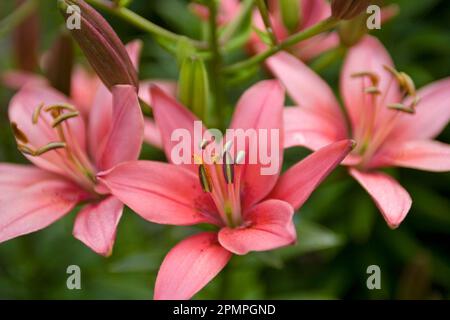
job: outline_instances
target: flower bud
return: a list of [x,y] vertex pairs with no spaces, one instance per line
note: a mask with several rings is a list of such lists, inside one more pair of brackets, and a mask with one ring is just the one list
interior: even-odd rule
[[137,91],[138,85],[138,79],[136,71],[123,44],[117,35],[105,19],[96,11],[83,0],[58,0],[60,9],[64,17],[68,19],[71,15],[72,10],[66,10],[71,6],[78,6],[80,9],[80,28],[71,28],[70,32],[79,45],[91,65],[106,86],[110,88],[115,85],[124,84],[133,85]]
[[63,30],[54,43],[44,60],[44,68],[46,76],[53,87],[67,95],[70,95],[71,89],[71,79],[74,56],[73,49],[73,43],[69,34]]
[[367,15],[366,13],[362,13],[350,20],[340,22],[338,29],[338,33],[342,44],[346,46],[346,47],[350,47],[356,44],[367,32],[367,28],[366,23]]
[[298,28],[301,22],[301,0],[280,0],[279,4],[280,8],[281,17],[284,25],[291,33],[295,32]]
[[[18,68],[24,71],[35,72],[38,66],[38,53],[40,29],[40,22],[36,6],[25,20],[18,25],[13,34],[13,46]],[[26,5],[24,0],[16,0],[17,6]]]
[[178,97],[180,101],[202,120],[206,121],[209,99],[209,91],[208,78],[204,61],[195,57],[186,57],[181,65],[178,86]]
[[337,19],[344,20],[352,19],[361,13],[366,10],[369,4],[369,0],[332,0],[331,4],[332,16]]

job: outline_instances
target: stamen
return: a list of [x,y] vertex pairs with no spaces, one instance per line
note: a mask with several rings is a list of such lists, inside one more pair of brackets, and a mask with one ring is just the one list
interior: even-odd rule
[[245,151],[241,151],[243,150],[239,151],[236,157],[235,162],[237,164],[242,164],[244,162],[245,156]]
[[212,192],[212,185],[211,180],[208,174],[206,169],[203,164],[200,164],[199,167],[199,176],[201,185],[204,192],[208,192],[208,193]]
[[11,126],[13,133],[17,140],[18,140],[21,142],[26,144],[29,141],[25,133],[18,128],[17,123],[13,122],[11,122]]
[[224,178],[227,184],[230,184],[234,183],[234,167],[233,158],[232,158],[230,153],[226,151],[225,151],[223,155],[223,166],[222,164]]
[[36,150],[33,149],[23,144],[18,144],[18,150],[25,154],[33,156],[39,156],[43,154],[52,150],[54,150],[67,147],[65,146],[67,145],[63,142],[50,142],[50,143]]
[[56,118],[55,117],[53,122],[52,124],[53,129],[61,123],[71,118],[77,117],[79,114],[78,110],[73,112],[63,113],[58,116]]
[[50,112],[54,110],[58,111],[67,110],[72,112],[76,112],[77,110],[75,107],[69,104],[65,103],[60,103],[62,104],[56,104],[47,106],[45,109],[46,112]]
[[39,104],[37,108],[35,108],[34,112],[33,110],[32,118],[32,122],[33,124],[37,124],[41,111],[45,104],[42,102],[43,103]]
[[385,65],[382,66],[393,75],[397,80],[397,81],[401,87],[406,93],[407,95],[414,96],[416,95],[415,85],[412,79],[409,75],[404,72],[400,72],[395,69],[392,67]]
[[351,77],[355,78],[358,77],[369,77],[374,87],[377,87],[379,83],[379,78],[377,74],[373,72],[369,71],[361,71],[363,72],[359,72],[351,74]]
[[411,106],[406,106],[400,103],[396,103],[392,104],[388,104],[387,108],[392,109],[408,113],[413,114],[415,113],[415,109],[410,105]]
[[224,145],[224,153],[227,152],[229,152],[231,149],[233,142],[234,141],[230,140]]
[[210,140],[203,139],[200,144],[200,148],[203,150],[205,150],[207,146],[214,142],[215,140],[215,136],[212,136]]
[[372,94],[381,94],[381,92],[378,88],[374,86],[371,86],[364,89],[365,93]]
[[18,150],[23,153],[28,155],[35,156],[36,152],[36,151],[32,149],[27,146],[22,144],[18,144]]

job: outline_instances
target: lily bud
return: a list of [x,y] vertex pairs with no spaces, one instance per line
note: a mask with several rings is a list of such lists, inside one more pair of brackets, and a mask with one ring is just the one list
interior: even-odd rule
[[332,0],[331,4],[332,16],[333,17],[340,20],[347,20],[351,19],[355,17],[361,13],[366,10],[369,4],[369,0]]
[[[22,22],[18,25],[13,34],[13,46],[18,68],[24,71],[35,72],[38,66],[38,52],[40,28],[39,17],[37,10],[37,8],[33,8],[33,12]],[[26,2],[23,0],[17,0],[16,2],[18,6],[22,5]]]
[[181,65],[178,87],[178,97],[180,101],[202,120],[206,121],[209,99],[209,91],[208,78],[205,65],[203,60],[195,57],[186,57]]
[[280,0],[279,6],[280,6],[281,17],[284,25],[291,33],[297,30],[301,22],[301,0]]
[[63,31],[58,37],[49,52],[44,61],[44,68],[46,76],[53,87],[67,95],[70,95],[71,89],[71,76],[74,57],[72,40],[70,36],[67,32]]
[[80,7],[80,28],[74,28],[70,30],[72,35],[79,45],[91,65],[106,86],[110,88],[115,85],[124,84],[133,85],[137,91],[138,85],[138,79],[136,70],[133,65],[123,44],[108,22],[96,11],[83,0],[58,0],[60,9],[64,17],[68,19],[71,15],[66,8],[73,5]]
[[340,22],[338,29],[338,33],[342,44],[346,46],[346,47],[350,47],[358,43],[361,38],[368,32],[366,24],[367,14],[365,13],[360,13],[359,15],[350,20]]

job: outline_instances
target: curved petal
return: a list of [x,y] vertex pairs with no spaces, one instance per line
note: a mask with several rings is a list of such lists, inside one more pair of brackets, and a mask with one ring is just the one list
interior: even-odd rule
[[87,195],[80,189],[71,183],[64,180],[48,180],[37,183],[25,188],[10,197],[0,198],[0,243],[10,239],[42,229],[54,222],[72,210],[77,203],[85,199]]
[[286,171],[280,178],[276,186],[269,196],[269,198],[279,199],[288,202],[296,209],[300,208],[314,190],[347,155],[353,149],[354,142],[350,140],[344,140],[329,145],[313,153]]
[[[234,138],[234,146],[236,153],[240,151],[244,150],[246,154],[244,167],[242,177],[243,189],[242,193],[244,206],[248,208],[263,198],[268,194],[275,184],[282,166],[283,146],[283,131],[282,116],[284,97],[284,91],[278,81],[270,80],[266,80],[255,84],[244,93],[238,102],[233,117],[230,128],[234,129],[233,136],[226,136],[227,140]],[[268,156],[269,159],[262,159],[263,154]]]
[[97,166],[99,170],[105,170],[110,168],[117,164],[126,161],[137,160],[142,146],[144,130],[144,122],[143,117],[134,87],[129,85],[117,85],[112,88],[113,102],[112,124],[103,145],[96,151],[102,155],[98,159]]
[[7,198],[8,196],[12,196],[18,193],[24,188],[28,187],[45,180],[56,179],[58,178],[58,176],[49,172],[36,167],[31,165],[24,165],[4,163],[0,163],[0,198]]
[[101,202],[86,205],[77,215],[74,225],[73,233],[74,237],[81,241],[97,253],[104,256],[107,256],[111,255],[116,235],[117,226],[122,215],[123,205],[119,200],[112,196],[100,201]]
[[[57,142],[61,140],[57,130],[51,126],[53,119],[51,115],[42,108],[37,123],[32,123],[33,114],[38,107],[43,104],[46,106],[64,103],[70,103],[67,97],[52,89],[47,87],[26,85],[12,98],[9,107],[9,118],[11,122],[16,124],[17,128],[24,133],[28,141],[26,145],[35,149],[41,148],[51,142]],[[67,120],[61,125],[64,131],[66,142],[72,151],[78,155],[76,156],[84,161],[87,168],[91,165],[87,161],[85,142],[85,129],[82,117],[75,117]],[[60,150],[53,150],[36,157],[30,156],[25,156],[38,167],[76,179],[76,175],[73,171],[73,167],[67,157],[67,153]]]
[[233,228],[225,227],[220,230],[218,239],[221,245],[226,249],[236,254],[241,255],[246,254],[250,251],[264,251],[273,249],[292,244],[296,241],[296,233],[293,219],[294,210],[290,204],[286,202],[278,200],[270,199],[257,204],[244,214],[245,221],[243,227]]
[[325,118],[320,116],[316,111],[311,108],[295,107],[285,108],[283,112],[285,136],[284,146],[287,148],[294,146],[304,146],[310,149],[315,150],[332,143],[347,138],[344,132],[337,130],[336,126]]
[[281,52],[273,56],[267,60],[267,65],[277,78],[280,79],[286,88],[291,98],[302,108],[307,108],[309,113],[314,115],[315,119],[322,119],[321,122],[326,124],[326,127],[333,128],[333,136],[346,137],[346,124],[338,103],[330,87],[316,74],[299,60],[288,53]]
[[[163,144],[167,159],[174,163],[182,165],[190,170],[197,171],[196,166],[192,164],[192,155],[201,153],[200,146],[205,129],[199,120],[189,110],[174,99],[157,86],[151,86],[150,90],[153,112],[156,124],[160,130]],[[180,161],[172,156],[172,151],[175,151],[180,144],[192,147],[189,154]]]
[[202,190],[197,176],[188,170],[181,167],[160,162],[148,161],[134,161],[121,164],[108,171],[98,175],[98,179],[105,184],[111,193],[145,219],[155,223],[179,225],[189,225],[206,222],[215,223],[214,218],[209,216],[212,206],[208,196]]
[[450,171],[450,145],[436,141],[428,140],[415,140],[398,143],[387,150],[383,151],[383,163],[389,165],[405,167],[429,171],[441,172]]
[[147,118],[145,119],[144,120],[144,141],[149,144],[157,148],[161,149],[163,148],[161,135],[160,131],[153,120]]
[[[448,102],[450,98],[450,78],[446,78],[432,83],[424,87],[417,91],[417,97],[420,99],[414,115],[406,114],[402,114],[392,135],[400,139],[428,139],[436,137],[446,126],[450,119],[450,108]],[[407,105],[412,102],[410,98],[404,103]]]
[[43,77],[36,74],[24,71],[18,71],[8,71],[1,74],[0,77],[1,82],[8,88],[12,89],[17,90],[28,84],[36,86],[44,85],[48,85],[47,80]]
[[156,281],[154,295],[154,299],[159,300],[188,300],[208,283],[223,269],[230,259],[232,255],[217,242],[217,233],[204,232],[185,239],[172,248],[165,258],[159,270]]
[[100,80],[95,73],[90,73],[80,65],[76,65],[73,71],[71,81],[71,90],[70,94],[71,98],[77,106],[77,107],[82,114],[85,120],[88,118],[90,111],[93,105],[97,90],[101,84]]
[[139,68],[139,64],[141,51],[142,49],[143,43],[142,41],[137,39],[127,43],[125,47],[128,54],[133,65],[136,69],[137,71]]
[[388,225],[392,228],[398,227],[405,217],[411,207],[412,201],[410,196],[406,190],[394,179],[388,175],[380,172],[362,172],[355,169],[349,169],[350,173],[370,195],[381,212]]
[[[361,120],[366,113],[371,112],[376,112],[378,122],[382,122],[386,117],[391,115],[391,110],[385,106],[389,103],[398,103],[401,99],[399,88],[389,72],[384,69],[384,65],[394,67],[391,57],[382,44],[375,38],[371,36],[365,36],[361,41],[349,50],[341,72],[340,83],[340,89],[343,100],[351,121],[353,130],[358,131],[360,126],[364,125]],[[382,98],[384,103],[378,103],[376,110],[371,110],[367,99],[368,94],[364,94],[363,89],[371,84],[366,78],[356,77],[352,77],[353,74],[367,71],[372,72],[378,75],[379,81],[378,88],[382,93],[378,99]]]
[[153,79],[151,80],[147,80],[140,82],[139,94],[139,98],[141,99],[149,105],[152,105],[150,90],[151,86],[157,86],[168,95],[175,98],[177,90],[177,82],[172,80]]

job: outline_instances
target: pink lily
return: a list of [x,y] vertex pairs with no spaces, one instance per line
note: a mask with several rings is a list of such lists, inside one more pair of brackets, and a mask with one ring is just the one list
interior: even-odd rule
[[87,125],[76,106],[67,98],[55,90],[42,86],[24,85],[12,99],[9,106],[9,116],[19,149],[34,165],[0,164],[0,242],[44,228],[65,215],[78,204],[84,205],[77,215],[73,232],[74,236],[96,252],[106,256],[111,254],[116,232],[116,228],[122,214],[123,203],[97,185],[96,173],[108,169],[124,161],[137,160],[143,139],[143,119],[134,86],[116,85],[112,90],[112,99],[98,100],[91,108]]
[[347,132],[346,122],[332,91],[322,79],[294,57],[286,53],[281,53],[269,59],[267,63],[272,72],[283,82],[292,98],[299,106],[286,109],[284,116],[285,128],[285,147],[300,145],[315,150],[334,141],[350,137],[356,140],[358,147],[342,162],[349,167],[349,173],[363,186],[373,199],[390,227],[395,228],[401,223],[410,209],[412,201],[407,191],[393,178],[379,170],[390,165],[438,172],[450,170],[450,145],[433,140],[446,125],[450,117],[450,109],[447,102],[450,90],[450,77],[428,85],[416,92],[413,81],[404,73],[396,71],[390,56],[384,47],[375,37],[367,36],[358,44],[349,50],[341,73],[340,88],[345,107],[350,119],[351,134]]
[[[167,157],[173,162],[172,151],[177,144],[170,139],[175,129],[184,129],[195,139],[190,146],[196,153],[197,164],[169,164],[151,161],[134,161],[121,164],[110,170],[99,174],[99,178],[110,192],[144,218],[155,223],[178,225],[211,224],[218,228],[218,232],[203,232],[183,240],[170,251],[163,261],[157,277],[154,295],[154,299],[189,299],[200,290],[223,269],[233,254],[243,255],[251,251],[265,251],[292,244],[297,239],[292,218],[294,211],[302,205],[317,186],[350,151],[353,144],[348,140],[337,142],[314,153],[288,170],[280,176],[280,169],[274,175],[261,175],[262,163],[246,164],[238,160],[247,158],[250,142],[241,150],[236,150],[236,160],[225,148],[221,156],[215,159],[224,159],[223,164],[202,161],[202,153],[216,143],[210,140],[206,148],[201,136],[196,138],[194,131],[196,116],[156,86],[151,88],[153,112],[161,133],[162,140]],[[282,129],[282,116],[284,92],[277,80],[261,81],[246,91],[238,102],[230,127],[236,129]],[[281,165],[283,147],[281,141],[278,145],[278,160]],[[235,136],[231,136],[225,141],[234,141]],[[271,140],[270,144],[280,142]]]

